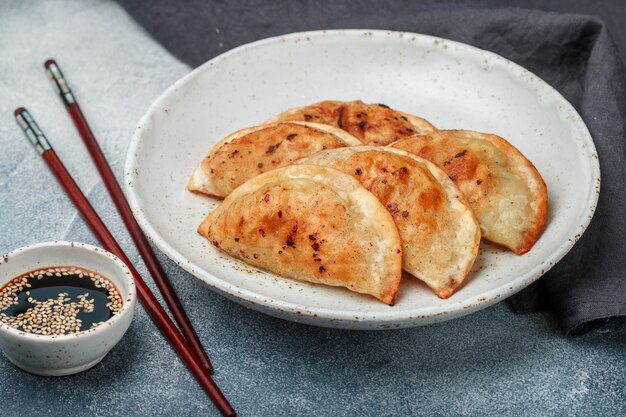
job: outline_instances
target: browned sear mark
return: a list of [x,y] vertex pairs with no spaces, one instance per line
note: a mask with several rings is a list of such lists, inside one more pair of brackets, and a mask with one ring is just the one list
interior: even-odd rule
[[280,145],[283,142],[278,142],[277,144],[271,145],[267,148],[266,153],[269,154],[273,153]]
[[398,204],[394,202],[395,203],[388,203],[386,207],[388,207],[387,208],[391,214],[395,214],[399,212]]
[[401,180],[403,180],[407,177],[408,173],[408,169],[405,167],[401,167],[392,174]]
[[343,119],[342,121],[344,111],[344,107],[343,106],[339,108],[338,123],[339,128],[343,129]]

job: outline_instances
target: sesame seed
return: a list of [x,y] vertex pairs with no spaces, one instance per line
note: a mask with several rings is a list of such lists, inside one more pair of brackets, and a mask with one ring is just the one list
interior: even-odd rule
[[[89,292],[73,297],[67,292],[59,292],[56,297],[40,300],[33,296],[32,281],[67,276],[73,275],[78,278],[89,277],[95,287],[103,289],[108,301],[107,307],[110,311],[111,317],[119,313],[123,307],[121,296],[115,286],[108,279],[97,274],[71,267],[58,267],[28,272],[12,280],[0,289],[0,323],[6,324],[19,330],[31,333],[45,335],[60,335],[80,332],[94,328],[103,323],[102,321],[89,324],[89,328],[82,328],[83,320],[77,318],[79,314],[94,312],[96,307],[96,298],[87,299]],[[26,311],[15,315],[7,315],[6,311],[13,305],[19,305],[21,293],[25,294],[21,299],[27,301],[30,305]],[[41,284],[36,284],[35,289],[41,288]]]

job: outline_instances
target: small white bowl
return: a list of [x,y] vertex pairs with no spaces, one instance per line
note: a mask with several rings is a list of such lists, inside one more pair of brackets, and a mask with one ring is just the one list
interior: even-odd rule
[[82,243],[58,241],[41,243],[20,248],[6,254],[0,260],[0,288],[12,279],[24,273],[38,269],[57,266],[76,266],[97,272],[113,282],[123,297],[124,303],[120,312],[102,324],[92,329],[74,334],[53,336],[28,333],[0,323],[0,349],[12,363],[30,373],[46,376],[62,376],[77,373],[90,368],[100,362],[113,347],[117,344],[129,327],[134,315],[136,300],[136,290],[133,278],[128,268],[118,257],[98,247]]

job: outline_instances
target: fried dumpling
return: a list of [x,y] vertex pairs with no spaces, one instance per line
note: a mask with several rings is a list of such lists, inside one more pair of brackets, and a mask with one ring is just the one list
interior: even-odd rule
[[290,109],[272,118],[267,122],[290,121],[301,121],[317,123],[339,127],[338,121],[340,117],[340,109],[350,102],[334,101],[329,100],[316,103],[311,105],[300,107]]
[[275,169],[255,177],[234,190],[201,224],[198,231],[223,252],[262,269],[287,277],[308,282],[345,287],[353,291],[371,295],[388,304],[393,303],[402,274],[402,245],[393,219],[383,205],[353,177],[331,168],[312,165],[297,165]]
[[394,110],[383,104],[366,104],[359,100],[347,102],[335,101],[324,101],[308,106],[291,109],[272,118],[269,122],[284,121],[308,121],[330,125],[344,130],[357,138],[366,145],[386,145],[403,138],[418,133],[432,132],[438,130],[430,123],[424,119]]
[[360,141],[342,130],[328,125],[297,122],[282,122],[256,126],[238,131],[226,137],[214,146],[201,162],[188,182],[188,190],[224,198],[237,187],[258,174],[289,164],[298,159],[315,153],[321,150],[349,146],[359,145]]
[[534,166],[517,149],[504,139],[496,135],[462,130],[446,130],[430,134],[419,135],[399,141],[391,145],[394,148],[406,150],[431,161],[443,169],[462,191],[477,216],[484,238],[507,247],[517,254],[523,254],[530,250],[540,235],[546,218],[548,199],[546,186],[541,176]]
[[298,161],[298,163],[328,166],[352,175],[366,188],[373,193],[392,215],[400,234],[403,248],[403,266],[406,271],[423,281],[441,298],[448,298],[464,280],[475,260],[480,242],[480,228],[472,211],[459,190],[443,171],[430,162],[404,151],[383,147],[361,146],[324,151]]

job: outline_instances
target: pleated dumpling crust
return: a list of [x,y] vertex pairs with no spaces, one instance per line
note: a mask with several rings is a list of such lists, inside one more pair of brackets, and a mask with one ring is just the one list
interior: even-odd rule
[[259,268],[287,277],[308,282],[345,287],[353,291],[371,295],[388,304],[393,304],[402,274],[402,245],[393,219],[382,204],[353,177],[331,168],[311,165],[298,165],[277,169],[257,176],[236,189],[201,224],[198,231],[222,251]]
[[394,110],[383,104],[366,104],[359,100],[347,102],[335,101],[324,101],[308,106],[291,109],[272,118],[270,122],[294,120],[295,121],[307,121],[326,124],[342,129],[354,136],[366,145],[386,145],[403,138],[419,133],[432,132],[438,130],[430,123],[424,119]]
[[188,190],[224,198],[237,187],[258,174],[287,165],[300,158],[313,154],[321,150],[362,144],[357,139],[340,129],[321,124],[297,122],[283,122],[256,126],[238,131],[226,137],[214,146],[201,162],[188,182]]
[[406,150],[431,161],[443,169],[462,191],[476,215],[480,224],[483,237],[508,248],[517,254],[523,254],[530,250],[538,238],[544,226],[547,210],[548,198],[546,185],[536,168],[517,149],[504,139],[496,135],[462,130],[448,130],[424,135],[419,135],[399,141],[390,146],[396,148]]
[[407,152],[383,147],[361,146],[324,151],[299,161],[298,163],[323,165],[332,167],[354,176],[366,188],[373,193],[392,215],[399,231],[403,247],[403,266],[406,271],[423,281],[441,298],[448,298],[464,280],[473,265],[480,244],[480,228],[472,211],[459,190],[443,171],[430,162]]

